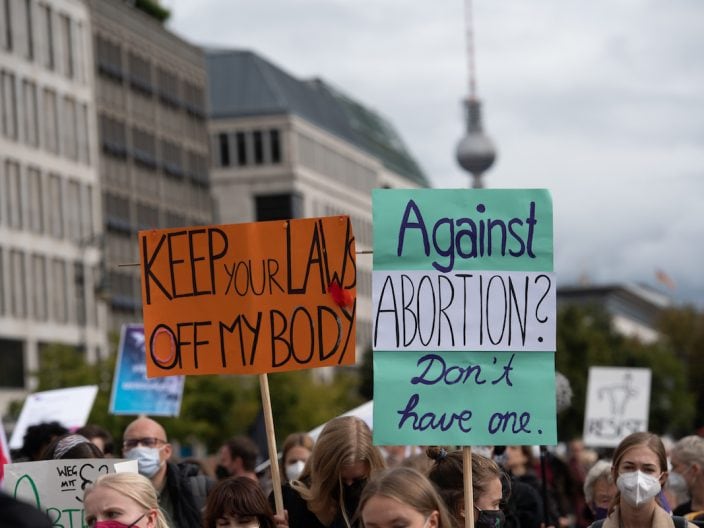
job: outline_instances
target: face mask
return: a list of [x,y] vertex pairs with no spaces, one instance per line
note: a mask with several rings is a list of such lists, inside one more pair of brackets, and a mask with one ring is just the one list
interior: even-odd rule
[[503,511],[499,510],[478,510],[479,514],[475,521],[475,528],[501,528],[505,522],[505,516]]
[[287,479],[290,481],[295,480],[299,477],[306,463],[302,461],[297,461],[297,462],[287,465],[285,470]]
[[160,448],[150,448],[138,446],[125,453],[125,455],[128,459],[137,460],[138,462],[138,472],[142,475],[148,478],[152,478],[159,470],[161,466],[160,453]]
[[594,513],[594,519],[597,520],[605,519],[608,515],[608,508],[598,507],[594,505],[592,505],[592,510]]
[[367,480],[365,479],[357,479],[351,485],[343,484],[343,499],[346,511],[353,514],[356,510],[360,500],[362,491],[366,484]]
[[226,467],[222,465],[218,464],[215,469],[215,473],[216,477],[218,480],[222,480],[229,477],[231,475],[230,474]]
[[119,521],[111,520],[98,521],[93,524],[90,528],[130,528],[136,525],[148,512],[146,512],[133,522],[131,524],[127,525]]
[[658,478],[638,471],[621,473],[617,480],[617,487],[626,501],[632,505],[638,507],[647,502],[658,494],[661,490],[661,486]]

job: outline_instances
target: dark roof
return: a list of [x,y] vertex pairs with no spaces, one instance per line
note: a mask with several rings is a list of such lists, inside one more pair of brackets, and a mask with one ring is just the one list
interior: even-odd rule
[[377,113],[334,88],[321,79],[299,80],[253,52],[244,50],[217,50],[205,49],[209,81],[210,118],[243,117],[286,113],[297,115],[358,147],[378,159],[389,169],[423,186],[429,186],[426,176],[406,149],[400,137],[390,123]]

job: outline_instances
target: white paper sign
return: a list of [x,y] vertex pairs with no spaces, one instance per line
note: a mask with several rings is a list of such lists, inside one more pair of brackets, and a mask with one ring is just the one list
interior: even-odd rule
[[52,390],[34,393],[27,397],[16,425],[11,436],[10,445],[11,449],[18,449],[22,447],[24,434],[29,426],[44,422],[57,421],[71,431],[85,425],[98,391],[98,385]]
[[[375,333],[372,337],[374,350],[431,351],[555,351],[555,325],[555,277],[553,273],[492,271],[458,271],[443,273],[430,270],[413,271],[373,271],[373,313]],[[387,329],[380,333],[379,328]]]
[[[52,526],[81,527],[86,525],[84,520],[83,497],[85,488],[101,475],[116,472],[116,467],[124,467],[124,462],[136,462],[119,459],[105,459],[54,460],[9,464],[5,466],[5,478],[2,489],[10,495],[31,504],[47,514],[52,521]],[[136,470],[135,464],[128,466]]]
[[649,411],[651,380],[651,370],[642,368],[592,367],[589,370],[589,376],[583,438],[585,445],[611,447],[617,446],[623,438],[634,432],[647,431]]

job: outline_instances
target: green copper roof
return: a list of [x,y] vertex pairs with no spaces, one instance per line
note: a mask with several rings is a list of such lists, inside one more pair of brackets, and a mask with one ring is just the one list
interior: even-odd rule
[[429,186],[428,180],[419,166],[407,150],[402,140],[391,124],[382,116],[319,79],[304,81],[297,79],[253,52],[241,50],[206,50],[206,61],[209,79],[209,112],[211,118],[239,117],[288,113],[297,115],[349,142],[380,160],[388,169],[422,186]]

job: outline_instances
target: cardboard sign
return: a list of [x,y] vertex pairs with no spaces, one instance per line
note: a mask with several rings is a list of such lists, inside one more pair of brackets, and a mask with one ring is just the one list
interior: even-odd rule
[[373,307],[374,393],[374,440],[380,445],[508,445],[552,444],[556,442],[555,383],[554,363],[556,307],[552,252],[552,203],[546,190],[451,190],[376,190],[373,194],[374,232]]
[[642,368],[590,367],[589,372],[583,439],[585,445],[599,447],[616,447],[623,438],[634,432],[648,431],[648,424],[651,382],[651,370]]
[[176,376],[148,379],[146,375],[145,341],[143,324],[129,324],[122,327],[117,359],[111,394],[110,409],[111,414],[143,414],[155,416],[179,416],[185,380],[185,376]]
[[22,447],[24,434],[29,426],[44,422],[57,421],[69,430],[80,428],[85,424],[91,410],[98,391],[98,386],[84,386],[62,389],[57,389],[30,394],[26,399],[10,440],[10,449],[18,449]]
[[170,376],[180,374],[248,374],[295,370],[326,366],[355,364],[356,267],[354,237],[350,220],[345,216],[139,232],[142,280],[142,294],[148,377]]
[[78,459],[76,460],[52,460],[11,464],[5,465],[5,479],[2,489],[8,494],[34,506],[48,515],[52,521],[52,526],[79,527],[87,526],[84,520],[83,497],[85,488],[103,474],[114,473],[123,470],[137,472],[136,462],[117,459]]

